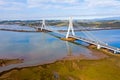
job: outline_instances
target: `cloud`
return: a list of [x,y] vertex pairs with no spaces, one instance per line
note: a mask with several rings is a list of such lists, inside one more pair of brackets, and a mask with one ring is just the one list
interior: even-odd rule
[[[120,6],[120,0],[27,0],[28,9],[35,9],[41,11],[39,10],[43,10],[43,12],[40,13],[43,13],[45,16],[47,13],[49,13],[56,15],[80,15],[86,17],[84,16],[90,17],[88,16],[97,17],[102,17],[102,16],[104,17],[109,16],[107,17],[111,16],[109,17],[113,16],[117,16],[120,15],[120,10],[119,12]],[[44,13],[45,10],[47,12],[45,15]],[[53,14],[55,13],[57,13],[57,14]]]
[[97,8],[112,7],[120,7],[120,1],[118,0],[27,0],[29,8],[34,8],[38,7],[42,9],[46,9],[47,7],[47,9],[51,8],[56,9],[56,8],[67,9],[93,9]]
[[25,6],[25,4],[21,2],[14,1],[8,0],[0,0],[0,10],[20,10],[24,8]]
[[2,0],[0,0],[0,6],[5,4],[6,3]]
[[[31,9],[29,8],[44,9],[55,9],[70,10],[90,10],[97,9],[95,10],[99,9],[98,10],[106,8],[109,8],[107,9],[111,8],[112,11],[113,7],[115,10],[116,8],[119,9],[120,7],[120,1],[118,0],[0,0],[0,10],[21,10],[25,8]],[[25,3],[26,2],[28,3]]]
[[119,7],[120,5],[120,1],[116,0],[85,0],[84,2],[86,6],[90,8],[103,7]]
[[62,0],[64,1],[60,0],[27,0],[29,8],[32,8],[39,7],[43,9],[50,8],[62,8],[66,6],[67,4],[67,6],[71,5],[76,4],[80,1],[78,0]]
[[[89,15],[98,16],[102,15],[102,16],[106,15],[105,16],[109,14],[112,15],[120,14],[120,10],[119,12],[120,6],[120,0],[0,0],[0,7],[1,15],[5,15],[0,17],[6,18],[6,14],[10,16],[11,16],[10,18],[16,17],[18,18],[22,16],[25,18],[25,17],[29,18],[33,17],[37,18],[41,15],[42,16],[51,15],[55,16],[62,15],[62,16],[67,15],[79,15],[84,16]],[[16,12],[19,10],[19,11],[23,11],[23,13],[19,12],[20,13]],[[14,12],[9,12],[9,11],[13,11]],[[3,14],[4,12],[5,14]],[[8,19],[8,16],[7,17]]]

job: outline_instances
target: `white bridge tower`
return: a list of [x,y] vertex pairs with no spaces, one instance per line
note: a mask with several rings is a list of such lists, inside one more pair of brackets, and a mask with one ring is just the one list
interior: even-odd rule
[[43,18],[42,23],[41,31],[44,29],[46,29],[45,18],[44,20]]
[[70,17],[69,21],[69,25],[68,30],[66,36],[66,38],[69,38],[70,33],[72,30],[72,36],[75,36],[75,33],[73,28],[73,24],[72,17]]

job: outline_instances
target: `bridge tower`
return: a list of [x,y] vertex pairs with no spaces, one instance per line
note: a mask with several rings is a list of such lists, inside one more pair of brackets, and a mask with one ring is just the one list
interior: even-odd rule
[[45,18],[44,20],[43,18],[42,23],[41,31],[44,29],[46,29]]
[[73,28],[73,24],[72,17],[70,17],[69,20],[69,25],[68,30],[66,36],[66,38],[69,38],[70,33],[72,30],[72,35],[75,36],[75,33]]

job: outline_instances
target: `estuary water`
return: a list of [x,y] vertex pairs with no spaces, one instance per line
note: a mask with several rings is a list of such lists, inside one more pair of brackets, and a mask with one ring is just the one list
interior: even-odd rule
[[103,42],[109,44],[107,45],[113,46],[119,48],[120,48],[120,29],[115,29],[113,30],[102,30],[90,31],[80,32],[76,32],[76,35],[87,38],[89,38],[83,33],[87,32],[87,34],[92,35],[88,37],[92,39],[92,40],[96,40],[96,39]]
[[[72,54],[73,55],[77,56],[82,55],[86,56],[88,58],[96,58],[97,56],[93,54],[93,52],[84,46],[82,45],[76,45],[76,44],[64,41],[61,40],[57,37],[48,33],[38,32],[20,32],[4,31],[0,31],[0,58],[2,59],[6,58],[11,59],[15,59],[17,58],[24,59],[24,62],[20,64],[14,65],[10,65],[6,67],[2,68],[0,68],[0,71],[12,68],[17,66],[26,66],[39,64],[43,64],[49,62],[50,62],[61,59],[68,56]],[[89,31],[95,36],[101,40],[109,44],[109,45],[114,46],[120,48],[120,30],[101,30],[99,31]],[[82,32],[76,32],[76,35],[85,37]],[[16,27],[21,27],[19,26],[18,26]]]

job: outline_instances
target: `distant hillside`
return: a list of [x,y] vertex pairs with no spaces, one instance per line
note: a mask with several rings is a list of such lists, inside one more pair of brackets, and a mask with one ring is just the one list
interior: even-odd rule
[[93,22],[86,22],[88,23],[80,22],[78,23],[79,25],[89,27],[102,28],[120,28],[120,21],[97,21]]
[[[86,27],[101,28],[120,28],[120,20],[111,20],[114,19],[120,19],[119,17],[114,18],[116,17],[112,18],[109,18],[109,21],[108,18],[106,18],[99,20],[74,20],[73,23],[74,27],[78,26],[78,27],[82,26]],[[16,21],[0,21],[0,24],[14,25],[15,24],[23,26],[31,26],[29,27],[41,26],[42,22],[41,20],[32,20],[22,21],[18,20]],[[69,23],[68,20],[46,20],[46,25],[49,26],[58,26],[59,27],[64,26],[68,26]]]

